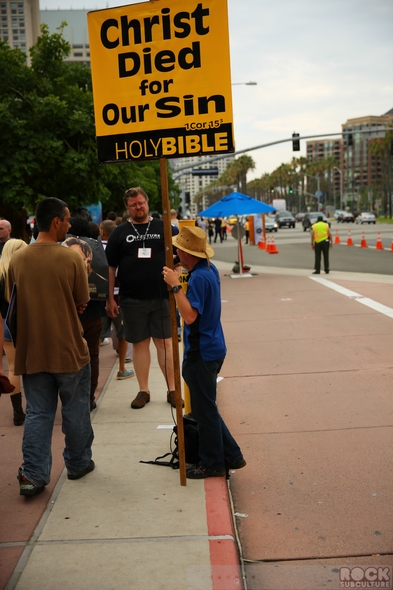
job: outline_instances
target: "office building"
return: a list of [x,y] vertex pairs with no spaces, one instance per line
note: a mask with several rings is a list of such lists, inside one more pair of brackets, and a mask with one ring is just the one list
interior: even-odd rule
[[64,21],[68,24],[63,30],[63,37],[70,44],[71,48],[70,55],[66,58],[65,62],[79,62],[90,66],[90,52],[87,21],[87,16],[88,10],[45,10],[40,10],[41,22],[48,25],[50,33],[55,33]]
[[[203,194],[203,190],[221,175],[234,158],[233,153],[226,156],[209,164],[205,162],[208,156],[200,156],[179,158],[171,161],[171,165],[174,179],[181,188],[183,213],[194,216],[212,204],[215,201],[210,199],[207,195]],[[187,165],[192,165],[192,169],[188,169],[177,173],[176,170]],[[228,187],[228,193],[232,191],[232,187]]]
[[375,204],[375,198],[381,195],[381,183],[382,173],[381,160],[373,154],[369,148],[372,141],[385,136],[385,128],[393,122],[393,109],[380,116],[367,116],[349,119],[342,126],[343,136],[334,140],[322,139],[307,142],[307,158],[315,162],[333,156],[337,164],[336,168],[324,174],[325,185],[332,187],[333,195],[341,195],[342,186],[342,204],[355,210],[361,208],[372,208]]
[[[392,111],[380,116],[368,116],[350,119],[342,125],[342,130],[349,134],[343,142],[343,154],[342,158],[343,182],[344,195],[346,196],[346,201],[350,206],[353,202],[354,208],[360,201],[361,194],[367,186],[367,200],[369,205],[372,206],[373,194],[381,184],[382,170],[381,160],[373,154],[369,148],[372,141],[385,136],[385,129],[393,121]],[[371,131],[366,133],[363,131]]]
[[9,42],[7,43],[12,49],[17,48],[28,55],[28,48],[35,43],[39,35],[40,29],[40,19],[39,0],[22,0],[16,1],[4,0],[0,0],[0,40]]
[[307,141],[306,145],[307,153],[307,158],[315,162],[325,159],[329,157],[333,157],[337,163],[337,168],[325,173],[325,180],[330,186],[333,192],[333,195],[340,195],[341,191],[341,179],[339,170],[342,169],[342,138],[336,139],[326,139]]
[[0,0],[0,40],[7,41],[11,48],[18,48],[28,55],[29,48],[35,44],[40,33],[40,24],[44,23],[48,25],[51,34],[57,32],[64,21],[68,24],[63,30],[63,36],[70,43],[71,52],[66,61],[80,62],[90,65],[90,54],[87,24],[87,10],[40,10],[39,0],[22,0],[18,1],[6,0]]

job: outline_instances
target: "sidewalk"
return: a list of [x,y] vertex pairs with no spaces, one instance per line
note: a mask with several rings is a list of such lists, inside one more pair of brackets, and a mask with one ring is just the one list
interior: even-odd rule
[[[222,278],[223,324],[229,350],[218,389],[220,411],[242,449],[248,465],[230,478],[248,590],[314,590],[318,588],[337,588],[341,566],[393,565],[392,384],[393,318],[362,304],[360,300],[327,287],[331,283],[393,308],[393,277],[333,273],[315,280],[305,271],[253,267],[258,276],[244,279],[229,279],[231,264],[217,262]],[[130,410],[130,403],[137,391],[136,379],[116,381],[116,367],[112,370],[93,418],[95,471],[79,481],[68,481],[62,471],[62,436],[58,425],[54,436],[54,463],[52,488],[30,501],[18,495],[16,473],[20,458],[21,428],[4,426],[3,412],[11,413],[6,395],[0,399],[2,458],[0,525],[1,590],[22,555],[6,590],[91,590],[229,590],[242,587],[225,478],[212,478],[180,486],[179,473],[166,467],[139,464],[139,460],[150,460],[168,451],[172,419],[164,382],[153,355],[151,401],[143,410]],[[116,359],[108,345],[102,348],[102,363],[108,375]],[[9,455],[4,465],[4,446]]]
[[[139,411],[130,409],[130,402],[138,391],[136,378],[116,381],[117,363],[111,346],[101,347],[101,379],[108,375],[109,367],[113,366],[92,418],[95,435],[93,457],[96,463],[95,471],[79,481],[69,481],[63,468],[60,420],[57,416],[53,442],[54,463],[51,484],[41,496],[29,499],[19,496],[16,474],[21,455],[20,446],[22,430],[12,426],[0,429],[17,447],[12,452],[13,459],[7,470],[8,481],[2,483],[2,529],[0,551],[2,589],[16,566],[6,589],[53,590],[60,586],[64,590],[112,589],[123,588],[139,590],[205,590],[229,588],[219,580],[239,579],[240,572],[225,478],[186,482],[188,486],[180,486],[179,471],[166,467],[141,464],[140,460],[149,461],[168,451],[173,422],[171,406],[166,402],[166,386],[152,350],[151,402]],[[1,396],[1,412],[11,413],[9,400]]]
[[[231,483],[248,590],[314,590],[318,588],[340,588],[340,575],[345,581],[345,587],[369,587],[392,588],[393,544],[393,413],[392,409],[393,277],[333,272],[315,277],[304,271],[252,267],[259,276],[247,279],[223,280],[223,321],[228,349],[218,401],[223,418],[229,422],[248,462],[247,466]],[[353,585],[361,579],[362,571],[377,575],[378,585]]]

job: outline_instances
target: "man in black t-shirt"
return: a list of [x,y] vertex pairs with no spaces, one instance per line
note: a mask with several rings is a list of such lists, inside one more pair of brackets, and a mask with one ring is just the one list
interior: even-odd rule
[[168,292],[162,276],[162,269],[165,264],[165,250],[163,221],[149,216],[148,197],[141,187],[127,189],[124,196],[124,203],[129,213],[129,219],[114,230],[109,238],[106,250],[109,267],[109,297],[106,308],[108,316],[113,317],[119,314],[119,308],[113,296],[116,270],[120,285],[119,294],[119,304],[121,308],[125,331],[125,339],[133,344],[133,359],[135,372],[139,386],[139,392],[130,405],[135,409],[143,408],[150,400],[149,381],[150,357],[150,339],[156,346],[158,363],[167,383],[167,401],[175,407],[175,392],[172,344]]

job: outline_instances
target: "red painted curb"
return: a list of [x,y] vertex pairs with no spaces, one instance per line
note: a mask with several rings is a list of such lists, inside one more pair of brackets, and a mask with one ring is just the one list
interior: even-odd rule
[[230,590],[234,588],[241,590],[243,587],[239,559],[236,544],[230,505],[226,480],[224,477],[208,478],[204,481],[208,532],[209,536],[217,537],[224,536],[232,537],[227,539],[211,539],[209,543],[213,590]]

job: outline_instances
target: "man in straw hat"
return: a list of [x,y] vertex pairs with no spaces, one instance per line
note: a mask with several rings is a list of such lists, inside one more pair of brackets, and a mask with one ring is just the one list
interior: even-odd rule
[[173,270],[165,266],[163,270],[164,281],[171,286],[179,311],[185,322],[184,333],[184,351],[182,375],[189,388],[193,416],[197,422],[199,437],[199,463],[187,469],[187,478],[198,479],[215,476],[222,476],[230,469],[238,469],[247,465],[240,449],[220,415],[216,403],[217,378],[226,354],[226,347],[220,319],[221,311],[220,278],[216,267],[209,262],[214,253],[212,247],[207,244],[206,232],[197,227],[184,226],[178,235],[171,239],[176,248],[182,267],[189,271],[187,294],[182,290],[179,279],[180,266]]

